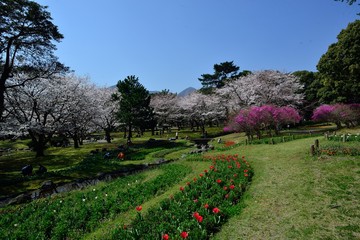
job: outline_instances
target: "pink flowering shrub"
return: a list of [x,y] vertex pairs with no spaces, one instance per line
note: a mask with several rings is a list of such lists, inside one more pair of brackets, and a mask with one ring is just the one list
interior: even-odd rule
[[278,107],[270,105],[259,106],[252,106],[252,107],[240,110],[240,111],[235,117],[231,118],[224,130],[229,131],[245,132],[250,140],[255,133],[258,138],[261,138],[261,132],[266,129],[271,135],[271,130],[274,130],[277,135],[282,126],[286,124],[292,124],[297,123],[302,119],[297,111],[297,110],[291,107]]
[[342,123],[349,127],[357,125],[359,123],[360,115],[360,104],[335,104],[333,105],[322,105],[315,109],[313,113],[312,119],[313,121],[322,122],[332,122],[336,124],[338,128],[340,128]]

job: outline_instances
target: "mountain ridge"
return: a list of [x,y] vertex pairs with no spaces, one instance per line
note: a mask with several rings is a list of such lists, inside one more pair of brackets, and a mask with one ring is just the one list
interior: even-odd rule
[[[177,96],[182,97],[184,97],[190,94],[195,91],[197,91],[197,89],[193,87],[189,87],[185,89],[178,93],[177,92]],[[149,89],[149,93],[152,94],[158,93],[161,91],[150,91]],[[116,85],[114,85],[107,88],[114,89],[116,88]]]

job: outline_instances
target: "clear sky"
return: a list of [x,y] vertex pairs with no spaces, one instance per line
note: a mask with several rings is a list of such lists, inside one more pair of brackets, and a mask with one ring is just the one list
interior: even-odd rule
[[77,75],[90,77],[91,81],[99,86],[111,86],[130,75],[137,76],[142,84],[150,91],[168,89],[172,92],[179,92],[188,87],[201,88],[198,78],[205,73],[213,73],[213,64],[231,60],[242,70],[260,70],[271,69],[289,72],[300,70],[316,71],[316,65],[321,55],[325,53],[330,44],[336,42],[336,36],[351,22],[359,18],[360,7],[356,5],[351,6],[331,0],[160,0],[35,0],[42,5],[46,5],[53,18],[53,22],[65,37],[58,45],[57,55],[62,63],[70,67]]

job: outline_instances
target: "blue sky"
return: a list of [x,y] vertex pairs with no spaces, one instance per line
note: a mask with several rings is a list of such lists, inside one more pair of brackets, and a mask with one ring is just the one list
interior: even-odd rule
[[242,70],[258,70],[273,69],[288,72],[300,70],[316,71],[316,65],[321,55],[325,53],[330,44],[336,42],[336,36],[351,22],[359,18],[360,7],[330,0],[150,0],[35,0],[42,5],[46,5],[53,18],[53,22],[65,37],[58,45],[57,55],[62,62],[81,76],[89,76],[92,82],[99,86],[111,86],[130,75],[137,76],[142,84],[150,91],[168,89],[172,92],[179,92],[188,87],[201,88],[198,78],[205,73],[213,73],[213,64],[231,60]]

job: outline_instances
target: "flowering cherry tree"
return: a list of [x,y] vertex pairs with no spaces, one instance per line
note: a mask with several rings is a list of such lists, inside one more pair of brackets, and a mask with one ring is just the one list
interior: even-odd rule
[[158,125],[162,126],[163,124],[167,124],[176,121],[176,114],[179,108],[177,104],[178,100],[178,99],[177,95],[169,92],[163,91],[162,92],[151,95],[151,97],[150,106],[154,109],[155,117],[157,121]]
[[[31,138],[33,147],[37,157],[43,156],[45,147],[52,137],[64,124],[69,115],[68,107],[72,97],[72,92],[68,90],[68,87],[66,79],[58,77],[60,78],[35,80],[28,82],[24,85],[18,87],[7,91],[7,116],[12,119],[12,129],[18,129],[28,133]],[[4,128],[9,129],[9,125]]]
[[225,115],[225,109],[218,103],[220,102],[217,96],[213,95],[206,95],[199,92],[194,92],[189,95],[185,97],[179,99],[178,104],[181,109],[181,111],[192,126],[195,125],[200,127],[203,135],[205,135],[205,128],[206,124],[214,121],[218,121],[223,119]]
[[78,77],[74,75],[66,76],[66,86],[69,93],[69,99],[67,105],[67,116],[64,123],[59,131],[60,132],[72,138],[74,143],[74,147],[77,148],[82,144],[83,140],[87,134],[94,131],[95,127],[93,123],[96,116],[99,108],[98,104],[94,95],[96,88],[93,84],[90,84],[88,79],[83,77]]
[[228,83],[222,88],[217,90],[217,94],[221,97],[226,100],[230,112],[232,111],[236,112],[243,107],[252,106],[270,105],[283,106],[295,106],[301,103],[304,95],[297,93],[303,86],[299,83],[299,79],[294,75],[273,70],[266,70],[264,71],[258,71],[237,79]]
[[94,124],[105,132],[105,138],[108,143],[112,142],[111,141],[111,133],[114,129],[120,125],[116,117],[116,112],[118,108],[118,102],[112,101],[111,97],[115,90],[108,88],[95,88],[92,97],[96,102],[96,113],[93,120]]

